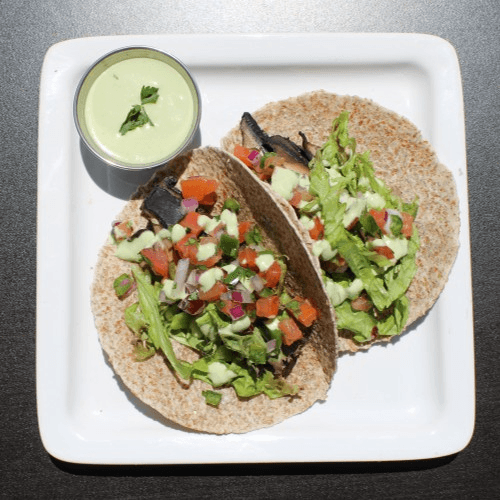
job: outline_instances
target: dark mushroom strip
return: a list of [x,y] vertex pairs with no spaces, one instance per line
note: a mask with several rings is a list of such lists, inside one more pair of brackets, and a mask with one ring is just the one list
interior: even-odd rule
[[285,159],[283,167],[293,170],[302,174],[309,174],[309,169],[308,164],[312,157],[310,152],[295,143],[288,138],[278,135],[270,136],[263,131],[250,113],[246,112],[241,117],[240,126],[244,146],[250,148],[256,148],[260,149],[264,152],[273,152]]
[[147,213],[149,213],[158,220],[160,224],[164,227],[175,224],[185,216],[185,212],[181,204],[182,199],[177,194],[174,190],[170,188],[166,185],[165,187],[161,186],[155,186],[143,202],[142,209]]

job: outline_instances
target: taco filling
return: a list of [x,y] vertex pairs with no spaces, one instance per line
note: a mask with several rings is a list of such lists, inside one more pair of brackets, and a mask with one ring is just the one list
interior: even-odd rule
[[[312,253],[320,259],[326,289],[336,313],[338,329],[352,332],[353,339],[360,344],[379,338],[393,336],[402,332],[409,318],[409,301],[405,295],[416,272],[416,254],[419,247],[419,236],[414,222],[418,209],[418,199],[406,204],[392,192],[385,183],[375,175],[368,151],[361,154],[356,152],[356,140],[349,136],[348,127],[349,112],[343,111],[333,122],[330,136],[311,158],[306,147],[300,148],[303,154],[294,156],[294,167],[290,166],[290,158],[273,149],[276,136],[270,137],[255,129],[255,124],[250,121],[252,130],[261,139],[259,147],[248,147],[238,144],[234,147],[234,155],[249,167],[255,174],[293,207],[301,224],[312,240]],[[300,169],[307,165],[306,172]]]
[[[222,395],[218,388],[232,387],[238,396],[244,398],[265,394],[271,399],[297,395],[298,385],[287,383],[286,378],[319,315],[318,310],[308,298],[296,295],[286,290],[284,283],[287,270],[286,257],[265,247],[259,228],[254,223],[239,216],[240,204],[234,199],[226,198],[219,215],[207,215],[216,200],[217,181],[203,176],[182,179],[176,208],[176,197],[154,190],[142,204],[149,220],[146,227],[138,230],[127,220],[114,223],[111,235],[116,257],[131,263],[130,271],[115,277],[114,288],[117,298],[124,299],[136,291],[138,300],[124,310],[124,322],[136,336],[135,353],[137,362],[147,360],[159,351],[163,353],[176,376],[186,380],[197,379],[208,384],[202,393],[208,405],[219,406]],[[196,361],[188,362],[177,357],[173,347],[175,341],[193,350],[200,356]],[[165,204],[174,207],[173,213],[178,215],[167,224],[168,217],[160,211]],[[170,201],[159,201],[160,195]]]

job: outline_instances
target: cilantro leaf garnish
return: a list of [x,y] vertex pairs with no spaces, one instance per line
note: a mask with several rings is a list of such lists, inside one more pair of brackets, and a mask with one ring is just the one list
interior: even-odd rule
[[158,91],[159,89],[155,87],[147,86],[143,86],[141,90],[141,104],[153,103],[157,103],[156,102],[159,96]]
[[148,86],[143,86],[140,94],[141,100],[141,104],[133,105],[126,118],[122,124],[119,131],[121,135],[125,135],[127,132],[139,127],[143,126],[149,123],[152,127],[154,124],[149,117],[144,107],[145,104],[153,104],[157,102],[159,96],[158,92],[159,88]]
[[154,125],[147,114],[143,106],[139,105],[134,105],[129,112],[125,120],[122,124],[120,128],[120,134],[123,135],[129,131],[149,123],[153,126]]

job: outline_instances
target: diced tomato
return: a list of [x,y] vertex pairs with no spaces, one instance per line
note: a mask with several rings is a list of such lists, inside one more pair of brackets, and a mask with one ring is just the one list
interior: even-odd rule
[[272,176],[275,167],[283,164],[284,162],[283,158],[276,156],[270,156],[266,157],[261,168],[260,164],[256,169],[259,178],[264,181],[268,181]]
[[251,229],[252,223],[251,221],[243,221],[238,224],[239,237],[239,242],[242,243],[245,241],[245,237],[246,233]]
[[251,168],[255,168],[253,163],[249,158],[249,156],[252,151],[252,149],[247,148],[241,145],[237,144],[234,148],[233,154],[241,161],[246,165]]
[[250,303],[244,304],[245,311],[248,313],[252,313],[252,312],[256,311],[256,304],[257,303],[254,302]]
[[202,238],[198,241],[192,233],[188,233],[174,245],[174,247],[180,258],[185,258],[189,259],[191,264],[196,265],[203,265],[207,267],[213,267],[222,257],[222,250],[218,247],[215,254],[207,259],[203,260],[198,260],[197,255],[199,247],[204,244],[211,243],[218,244],[218,240],[214,237],[208,236]]
[[288,200],[291,205],[296,208],[298,208],[302,200],[302,191],[296,189],[293,191],[292,198],[289,200]]
[[307,327],[311,326],[318,318],[319,312],[311,303],[308,299],[295,298],[299,303],[299,308],[298,313],[295,314],[296,319],[302,324]]
[[184,312],[185,312],[191,315],[197,315],[201,313],[205,307],[205,302],[199,299],[195,299],[197,300],[192,300],[188,301],[186,305],[183,308]]
[[260,317],[271,318],[275,318],[279,312],[280,302],[280,298],[276,295],[270,295],[272,296],[259,298],[256,302],[256,315]]
[[174,248],[178,254],[181,259],[188,258],[193,264],[196,260],[197,246],[198,241],[192,234],[188,233],[180,240],[174,244]]
[[257,174],[260,180],[264,181],[265,182],[270,180],[272,176],[273,170],[269,168],[268,169],[264,169],[260,171],[261,172]]
[[346,228],[349,232],[350,231],[355,227],[359,220],[360,219],[356,217]]
[[279,329],[281,330],[283,343],[288,346],[299,340],[303,337],[302,333],[300,329],[296,323],[293,318],[289,317],[284,319],[279,322]]
[[385,225],[387,221],[388,215],[387,210],[383,209],[382,210],[370,209],[369,212],[370,214],[374,219],[377,225],[381,230],[383,234],[386,234]]
[[387,246],[378,246],[373,248],[374,251],[388,259],[392,259],[394,258],[394,254],[392,250]]
[[222,303],[221,307],[220,305],[220,311],[228,316],[231,316],[230,311],[231,309],[237,305],[238,305],[238,303],[230,300],[224,300]]
[[402,215],[403,226],[401,231],[404,236],[409,239],[412,235],[413,231],[413,223],[414,219],[413,216],[407,213],[403,212]]
[[216,227],[208,231],[206,231],[206,233],[212,236],[217,234],[217,233],[225,228],[225,224],[224,222],[220,222]]
[[346,272],[348,269],[348,265],[345,259],[338,253],[332,260],[328,261],[323,261],[322,266],[327,272],[340,274]]
[[256,264],[256,260],[258,256],[257,251],[249,247],[245,247],[240,249],[238,255],[238,259],[242,267],[245,267],[258,272],[258,268]]
[[275,288],[279,283],[281,276],[282,272],[281,267],[277,261],[274,261],[268,269],[264,272],[258,274],[265,279],[266,287],[271,288]]
[[216,200],[216,193],[219,183],[217,180],[201,176],[193,176],[180,182],[183,199],[193,198],[203,205],[213,205]]
[[113,229],[113,233],[116,240],[119,241],[129,238],[133,233],[133,229],[132,225],[129,221],[125,221],[123,222],[119,222],[114,225]]
[[203,227],[199,226],[198,223],[199,213],[194,211],[186,214],[186,216],[178,223],[189,230],[191,235],[197,236],[203,231]]
[[260,161],[260,157],[256,160],[253,156],[257,150],[245,147],[238,144],[234,146],[233,154],[247,166],[254,171],[261,180],[266,181],[270,179],[273,173],[274,167],[283,163],[283,158],[273,155],[266,158],[262,165]]
[[319,217],[317,215],[314,219],[314,227],[308,231],[312,239],[317,240],[323,237],[324,235],[324,226]]
[[197,257],[197,251],[196,251],[192,260],[191,261],[193,265],[203,265],[207,267],[212,267],[221,260],[223,254],[222,249],[218,248],[218,239],[212,236],[207,236],[200,239],[200,246],[205,244],[212,243],[216,245],[216,253],[212,256],[204,260],[198,260]]
[[342,267],[346,265],[347,263],[345,259],[342,256],[338,255],[336,259],[337,265],[340,267]]
[[169,259],[166,251],[160,248],[144,248],[140,253],[145,259],[148,263],[154,273],[163,277],[169,277]]
[[211,302],[219,300],[220,296],[228,290],[227,286],[220,282],[217,282],[206,292],[200,289],[198,293],[198,296],[200,300]]
[[365,312],[370,310],[372,306],[372,304],[369,300],[365,295],[362,295],[358,297],[351,301],[351,308],[357,311],[365,311]]
[[298,186],[293,190],[292,199],[288,200],[290,204],[296,208],[299,208],[301,202],[308,202],[313,201],[314,197],[308,190],[303,187]]

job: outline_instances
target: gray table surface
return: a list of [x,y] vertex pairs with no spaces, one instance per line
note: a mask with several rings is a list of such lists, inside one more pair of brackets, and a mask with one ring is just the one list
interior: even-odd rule
[[[497,0],[359,1],[222,0],[206,1],[184,0],[151,3],[141,0],[106,1],[48,0],[41,2],[0,0],[0,99],[2,114],[0,122],[0,217],[1,223],[0,310],[2,358],[0,365],[1,430],[0,435],[0,498],[318,498],[368,498],[380,496],[391,498],[500,498],[499,404],[500,396],[499,287],[499,261],[495,247],[499,237],[500,151],[500,52],[499,48],[500,4]],[[448,40],[456,49],[462,70],[465,107],[473,273],[477,411],[475,432],[469,447],[455,455],[434,460],[372,464],[275,465],[115,467],[79,466],[59,462],[44,451],[38,431],[35,394],[37,162],[38,97],[41,65],[47,49],[55,43],[72,38],[103,35],[191,33],[254,33],[258,32],[408,32],[434,34]]]

